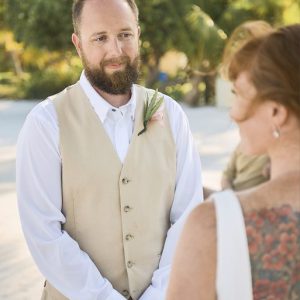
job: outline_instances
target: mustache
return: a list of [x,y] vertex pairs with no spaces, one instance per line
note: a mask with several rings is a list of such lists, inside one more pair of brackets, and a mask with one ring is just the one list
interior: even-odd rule
[[101,64],[102,67],[105,67],[106,65],[115,64],[129,64],[130,62],[130,60],[128,56],[122,56],[118,58],[114,58],[102,61]]

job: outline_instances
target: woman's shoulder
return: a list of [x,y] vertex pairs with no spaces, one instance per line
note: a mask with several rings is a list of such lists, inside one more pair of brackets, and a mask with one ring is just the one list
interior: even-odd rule
[[194,208],[189,217],[187,222],[190,223],[191,227],[198,227],[204,230],[208,229],[209,228],[213,228],[216,222],[215,219],[215,209],[214,204],[212,198],[209,198],[209,199],[204,202],[203,202]]
[[208,200],[197,206],[193,209],[188,217],[183,230],[183,236],[186,243],[193,245],[194,251],[201,248],[201,252],[204,251],[204,252],[213,253],[215,249],[216,243],[216,223],[215,210],[213,202]]
[[203,231],[210,230],[214,230],[216,226],[216,222],[217,216],[216,211],[221,209],[222,209],[223,205],[221,207],[218,203],[228,203],[229,200],[234,203],[236,198],[235,193],[231,190],[225,190],[213,194],[203,202],[196,207],[194,209],[190,215],[189,220],[191,226],[196,226],[200,227]]
[[[215,223],[213,202],[205,201],[193,209],[186,222],[177,247],[171,274],[170,279],[169,290],[167,299],[215,299],[215,284],[216,262],[216,237],[214,233],[213,234]],[[185,286],[189,285],[188,290]]]

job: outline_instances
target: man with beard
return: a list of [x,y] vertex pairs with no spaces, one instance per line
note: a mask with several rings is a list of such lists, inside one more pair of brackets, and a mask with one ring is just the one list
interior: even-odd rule
[[23,231],[33,258],[46,279],[42,299],[119,300],[123,299],[163,300],[168,279],[171,260],[177,239],[186,216],[193,207],[202,200],[202,195],[199,157],[195,149],[187,120],[179,105],[164,94],[156,103],[156,112],[149,113],[149,106],[145,105],[147,98],[152,99],[153,91],[134,84],[138,77],[139,59],[139,41],[138,10],[133,0],[76,0],[73,6],[74,33],[72,40],[82,61],[84,69],[79,81],[58,94],[50,97],[36,106],[28,116],[19,137],[17,153],[17,188],[19,208]]

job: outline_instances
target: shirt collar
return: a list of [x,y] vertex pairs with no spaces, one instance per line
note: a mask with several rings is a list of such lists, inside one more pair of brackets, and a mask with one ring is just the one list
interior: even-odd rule
[[125,112],[129,112],[132,120],[134,120],[135,115],[136,101],[136,86],[134,85],[132,86],[131,91],[131,97],[129,101],[124,105],[118,108],[115,107],[108,103],[104,98],[100,96],[97,92],[92,86],[88,80],[84,72],[85,71],[82,71],[79,82],[83,90],[90,102],[92,106],[102,122],[104,122],[107,117],[108,112],[112,110],[113,109],[120,110],[124,113]]

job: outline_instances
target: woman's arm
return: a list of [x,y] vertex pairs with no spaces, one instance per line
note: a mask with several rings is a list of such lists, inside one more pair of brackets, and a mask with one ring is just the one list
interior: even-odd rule
[[199,299],[212,300],[216,299],[215,287],[216,267],[216,231],[215,210],[212,202],[208,201],[197,206],[190,215],[185,225],[177,247],[175,257],[173,262],[167,294],[167,300],[197,300]]

